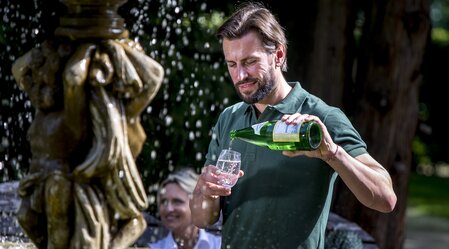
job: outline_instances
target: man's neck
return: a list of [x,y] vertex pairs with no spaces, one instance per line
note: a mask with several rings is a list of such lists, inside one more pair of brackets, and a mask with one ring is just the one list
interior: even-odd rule
[[290,92],[292,88],[283,78],[281,82],[277,84],[275,91],[271,94],[267,96],[262,100],[257,103],[254,104],[254,105],[256,109],[256,114],[258,118],[262,112],[263,114],[263,112],[268,105],[273,105],[277,104],[283,100]]

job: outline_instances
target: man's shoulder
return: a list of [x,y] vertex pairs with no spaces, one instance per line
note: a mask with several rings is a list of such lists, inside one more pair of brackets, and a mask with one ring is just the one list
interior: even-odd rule
[[250,105],[247,104],[243,102],[239,102],[237,103],[232,105],[225,108],[221,113],[219,117],[219,122],[225,120],[229,121],[228,122],[234,119],[234,118],[243,116],[250,106]]
[[243,102],[239,102],[225,108],[222,113],[225,114],[232,114],[238,112],[244,112],[251,106]]
[[321,118],[322,119],[329,115],[330,114],[337,115],[341,115],[343,114],[340,108],[330,105],[320,98],[312,94],[308,94],[308,96],[302,107],[304,112],[315,115]]

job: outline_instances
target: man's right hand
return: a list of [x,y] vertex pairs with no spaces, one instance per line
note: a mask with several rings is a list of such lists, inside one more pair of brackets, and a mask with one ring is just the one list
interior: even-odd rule
[[[225,187],[219,184],[218,169],[213,165],[209,165],[204,167],[201,174],[198,179],[192,198],[190,201],[190,207],[192,214],[192,220],[195,225],[199,227],[205,227],[214,224],[218,220],[220,212],[220,196],[227,196],[231,195],[231,188]],[[243,171],[240,171],[240,177],[244,175]]]

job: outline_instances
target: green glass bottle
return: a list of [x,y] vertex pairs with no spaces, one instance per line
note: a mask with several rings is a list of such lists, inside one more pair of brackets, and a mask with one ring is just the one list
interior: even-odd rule
[[297,125],[288,125],[284,122],[279,120],[269,121],[256,124],[249,127],[237,130],[232,130],[230,133],[231,141],[234,139],[239,139],[260,146],[265,146],[272,150],[315,150],[320,146],[322,138],[322,130],[318,123],[313,121],[309,122],[304,122]]

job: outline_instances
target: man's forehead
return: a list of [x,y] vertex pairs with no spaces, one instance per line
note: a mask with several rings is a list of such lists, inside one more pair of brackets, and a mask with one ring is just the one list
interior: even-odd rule
[[252,32],[240,38],[234,39],[227,39],[223,40],[223,50],[225,57],[226,61],[236,61],[252,57],[257,57],[261,53],[265,53],[265,50],[258,36]]

